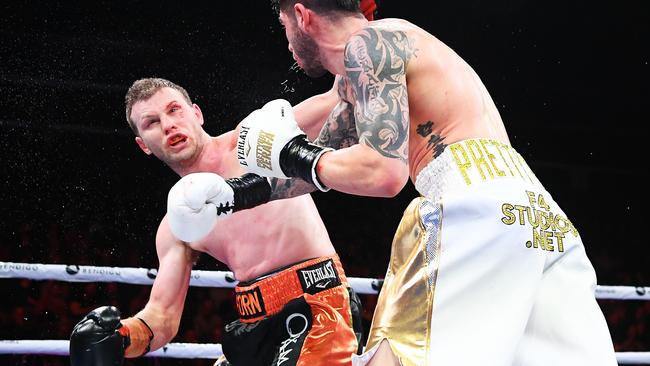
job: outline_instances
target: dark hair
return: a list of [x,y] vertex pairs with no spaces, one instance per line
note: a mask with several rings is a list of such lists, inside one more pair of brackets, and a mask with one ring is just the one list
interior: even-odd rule
[[306,7],[318,13],[343,12],[360,12],[359,3],[360,5],[360,0],[271,0],[271,4],[274,11],[279,14],[280,10],[285,12],[297,3],[301,3]]
[[130,116],[133,106],[136,102],[149,99],[152,96],[159,90],[165,87],[168,87],[176,90],[180,92],[189,105],[193,104],[186,90],[182,87],[168,80],[160,78],[143,78],[134,82],[130,88],[129,88],[125,97],[126,117],[128,124],[136,135],[139,135],[136,127]]

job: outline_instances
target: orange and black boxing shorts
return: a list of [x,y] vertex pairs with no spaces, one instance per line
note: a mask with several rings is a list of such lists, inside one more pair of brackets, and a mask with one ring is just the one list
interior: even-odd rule
[[[351,365],[351,355],[358,352],[358,343],[353,326],[353,316],[350,299],[353,299],[352,307],[358,309],[358,298],[349,288],[341,263],[337,256],[318,258],[304,261],[248,282],[240,282],[236,287],[236,306],[240,319],[226,325],[222,345],[224,354],[230,365],[237,366],[253,365],[260,366],[288,366]],[[355,315],[355,324],[361,319]]]

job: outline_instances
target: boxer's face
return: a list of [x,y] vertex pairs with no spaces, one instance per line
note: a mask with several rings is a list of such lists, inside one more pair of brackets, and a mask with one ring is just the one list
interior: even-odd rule
[[288,47],[299,67],[310,77],[319,77],[325,74],[327,70],[323,67],[318,46],[316,42],[306,33],[299,28],[295,17],[290,16],[281,11],[280,13],[279,20],[285,31],[288,42]]
[[203,117],[200,109],[196,104],[190,105],[177,90],[170,88],[162,88],[147,100],[142,100],[135,103],[132,108],[131,117],[137,127],[139,135],[135,140],[145,153],[154,155],[171,167],[198,156],[201,146]]

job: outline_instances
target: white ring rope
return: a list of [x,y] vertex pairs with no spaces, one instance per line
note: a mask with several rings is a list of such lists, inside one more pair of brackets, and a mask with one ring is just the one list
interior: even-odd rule
[[[0,343],[0,354],[35,354],[44,355],[69,356],[69,340],[2,340]],[[171,343],[155,351],[147,353],[144,357],[157,357],[195,359],[217,359],[222,353],[222,348],[220,344]]]
[[[65,340],[5,340],[0,342],[0,354],[33,354],[46,355],[67,356],[69,353],[69,341]],[[199,359],[217,359],[222,353],[221,344],[215,344],[173,343],[171,343],[153,352],[148,353],[143,357],[149,357]],[[650,364],[650,352],[617,352],[616,357],[619,364]]]
[[[0,262],[0,278],[22,278],[34,280],[57,280],[71,282],[112,282],[147,285],[152,284],[157,274],[157,269],[118,267],[101,267],[81,265],[71,265],[24,263]],[[233,273],[228,271],[213,271],[193,270],[191,273],[190,286],[233,288],[238,282],[234,277]],[[360,294],[377,294],[382,280],[348,277],[348,281],[355,291]]]
[[[0,278],[22,278],[36,280],[56,280],[72,282],[112,282],[148,285],[152,284],[157,273],[156,269],[120,267],[101,267],[81,265],[70,265],[0,262]],[[633,300],[650,300],[650,287],[618,286],[597,286],[595,292],[595,298],[600,299]],[[238,282],[230,271],[213,271],[193,270],[191,274],[190,285],[201,287],[218,287],[233,288]],[[377,294],[383,281],[379,279],[348,277],[348,281],[352,288],[359,294]]]
[[[56,280],[72,282],[112,282],[149,285],[153,283],[157,273],[157,269],[118,267],[101,267],[93,266],[26,263],[0,262],[0,278],[22,278],[34,280]],[[27,354],[58,355],[65,356],[69,354],[69,344],[67,340],[0,340],[0,354]],[[210,359],[217,359],[222,353],[221,344],[170,343],[160,349],[149,353],[145,357],[195,358]],[[650,300],[650,287],[616,286],[597,286],[595,293],[596,299],[639,300]],[[231,288],[235,286],[237,282],[232,273],[227,271],[208,271],[194,270],[191,274],[190,285],[201,287],[222,287]],[[360,294],[377,294],[382,284],[382,280],[356,277],[348,277],[348,281],[353,289]],[[650,352],[616,352],[618,364],[650,364]]]

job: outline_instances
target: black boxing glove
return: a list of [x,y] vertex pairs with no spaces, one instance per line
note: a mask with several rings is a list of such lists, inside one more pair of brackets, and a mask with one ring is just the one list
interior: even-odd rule
[[139,318],[129,318],[121,322],[119,309],[112,306],[103,306],[92,311],[78,323],[74,327],[70,339],[70,356],[71,366],[121,366],[125,357],[136,357],[148,352],[153,333],[147,324]]

